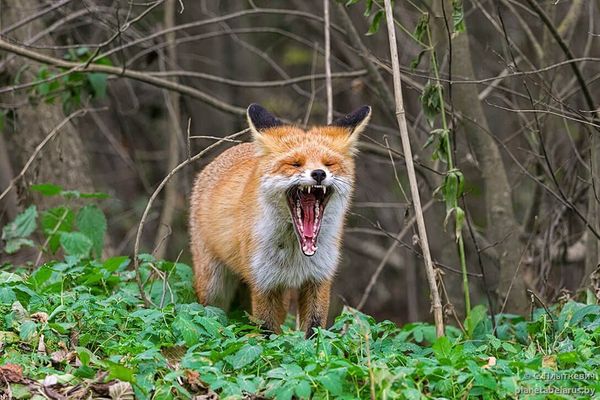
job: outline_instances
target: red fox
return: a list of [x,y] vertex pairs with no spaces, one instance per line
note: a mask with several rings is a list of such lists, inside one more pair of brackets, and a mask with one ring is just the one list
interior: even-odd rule
[[313,328],[325,325],[329,306],[330,287],[338,264],[344,219],[352,196],[355,177],[354,157],[357,151],[358,137],[369,121],[372,108],[364,106],[326,126],[319,126],[306,130],[284,123],[259,105],[253,104],[247,108],[247,120],[254,140],[226,150],[200,172],[193,186],[189,224],[193,259],[194,285],[200,303],[229,306],[240,278],[250,287],[253,317],[261,321],[265,329],[278,333],[288,311],[288,290],[297,288],[300,323],[308,338],[313,332]]

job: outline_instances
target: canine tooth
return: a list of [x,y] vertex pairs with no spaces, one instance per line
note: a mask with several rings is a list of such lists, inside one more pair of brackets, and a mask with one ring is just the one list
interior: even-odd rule
[[308,186],[308,192],[310,195],[311,190],[311,186]]
[[325,186],[323,186],[323,190],[324,196],[326,193],[327,187]]

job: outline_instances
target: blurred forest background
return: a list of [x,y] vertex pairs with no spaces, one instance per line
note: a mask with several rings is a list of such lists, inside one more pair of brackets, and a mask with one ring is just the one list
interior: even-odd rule
[[[32,203],[48,206],[55,200],[27,190],[31,184],[54,183],[67,189],[106,192],[112,197],[100,203],[109,220],[104,255],[133,254],[136,232],[146,204],[160,182],[179,164],[223,137],[246,128],[245,107],[257,101],[276,115],[301,126],[326,123],[327,63],[331,70],[334,118],[366,103],[373,107],[373,119],[361,142],[355,198],[345,234],[343,256],[333,292],[334,313],[345,303],[372,315],[402,323],[430,319],[429,292],[416,233],[395,114],[388,40],[382,1],[260,1],[174,0],[154,1],[100,0],[0,0],[0,227]],[[465,313],[458,235],[463,243],[472,304],[492,303],[495,311],[528,312],[533,291],[537,301],[550,302],[577,296],[581,289],[598,284],[599,194],[600,152],[598,106],[600,102],[600,0],[415,0],[394,2],[405,105],[433,259],[441,285],[442,300],[450,323]],[[190,262],[187,227],[188,196],[195,173],[232,142],[224,142],[175,175],[153,202],[141,238],[141,252],[153,252],[157,257]],[[331,56],[326,58],[324,4],[329,4]],[[31,260],[31,254],[1,254],[0,261]],[[448,194],[448,176],[455,177],[465,188]]]

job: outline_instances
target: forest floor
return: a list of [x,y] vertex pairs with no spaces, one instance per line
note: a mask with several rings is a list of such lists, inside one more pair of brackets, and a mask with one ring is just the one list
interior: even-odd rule
[[600,306],[572,302],[534,311],[532,321],[509,315],[498,316],[495,335],[484,307],[476,306],[464,323],[464,331],[448,325],[445,336],[436,340],[433,326],[425,323],[414,323],[399,327],[388,321],[379,322],[352,309],[346,309],[329,330],[319,330],[314,339],[305,340],[304,334],[286,326],[282,335],[265,336],[244,317],[228,319],[221,310],[196,304],[191,287],[191,269],[185,264],[154,260],[150,255],[142,255],[141,276],[145,282],[150,273],[163,275],[164,280],[148,280],[147,292],[155,306],[146,308],[141,300],[129,257],[115,257],[101,262],[75,256],[47,263],[31,273],[27,268],[3,265],[0,275],[0,399],[28,399],[139,398],[167,399],[266,398],[285,399],[486,398],[594,398],[600,391]]

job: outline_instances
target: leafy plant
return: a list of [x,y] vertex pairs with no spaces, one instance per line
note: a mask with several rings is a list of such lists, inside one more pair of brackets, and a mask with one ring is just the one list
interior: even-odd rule
[[[96,72],[92,73],[83,72],[61,68],[42,66],[37,73],[37,79],[41,82],[33,87],[33,94],[40,97],[47,103],[54,103],[57,99],[61,101],[65,113],[69,113],[81,105],[82,98],[89,96],[94,99],[104,99],[106,96],[108,75]],[[89,62],[101,65],[112,65],[112,62],[107,57],[95,58],[95,54],[91,52],[89,48],[85,47],[70,50],[64,57],[67,60],[81,63],[82,66]]]
[[31,206],[17,216],[14,221],[6,225],[2,231],[2,239],[4,243],[3,251],[8,254],[13,254],[23,247],[37,247],[32,236],[38,225],[38,219],[41,229],[41,234],[44,239],[43,243],[37,246],[42,253],[55,254],[61,247],[66,255],[71,255],[83,258],[93,255],[100,256],[104,245],[104,236],[107,228],[105,215],[96,205],[92,204],[74,208],[72,204],[75,199],[103,199],[109,196],[103,193],[82,193],[78,191],[63,190],[60,186],[51,184],[32,185],[31,189],[45,196],[55,196],[62,197],[65,203],[61,205],[39,212],[35,206]]

